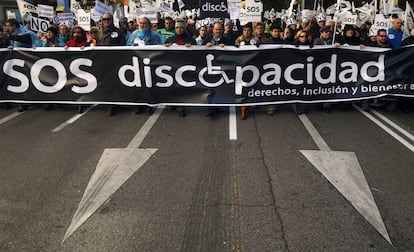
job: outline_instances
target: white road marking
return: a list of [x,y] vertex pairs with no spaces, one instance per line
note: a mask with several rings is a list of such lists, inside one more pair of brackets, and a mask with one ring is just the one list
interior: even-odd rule
[[406,140],[400,136],[391,129],[388,127],[383,123],[377,119],[367,112],[362,110],[360,107],[354,104],[353,105],[356,109],[381,128],[387,133],[393,137],[402,144],[407,147],[407,148],[413,152],[414,152],[414,145],[411,144]]
[[358,160],[354,152],[336,151],[332,151],[306,115],[303,114],[298,116],[320,150],[299,150],[313,165],[351,204],[391,245],[392,243],[376,203]]
[[235,106],[231,106],[233,107],[229,107],[229,139],[232,140],[237,140],[237,129],[236,110]]
[[76,115],[71,118],[65,122],[64,122],[52,130],[52,132],[57,132],[61,130],[67,126],[75,122],[76,121],[88,112],[97,106],[99,104],[95,104],[85,109],[83,113],[79,114]]
[[147,120],[136,135],[130,142],[127,148],[138,148],[157,120],[165,108],[165,106],[158,106],[156,110],[154,112]]
[[300,114],[302,115],[298,115],[299,119],[300,119],[307,130],[311,136],[313,140],[317,146],[321,151],[332,151],[316,129],[305,114]]
[[151,117],[150,116],[134,137],[126,148],[109,148],[105,149],[96,167],[95,171],[91,177],[76,211],[72,218],[71,222],[62,240],[62,244],[66,240],[91,216],[95,213],[97,209],[110,200],[112,196],[139,168],[147,162],[158,149],[154,148],[139,148],[142,142],[160,116],[166,106],[159,106]]
[[402,128],[391,120],[379,112],[373,109],[370,110],[378,117],[382,120],[387,123],[402,134],[412,141],[414,141],[414,135],[410,134],[409,132]]
[[5,123],[20,115],[24,113],[24,111],[20,112],[15,112],[7,116],[0,119],[0,125]]

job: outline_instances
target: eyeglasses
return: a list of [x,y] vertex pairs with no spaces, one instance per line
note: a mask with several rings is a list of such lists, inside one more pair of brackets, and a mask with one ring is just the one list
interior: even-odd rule
[[112,18],[102,18],[102,21],[112,21]]
[[306,36],[307,35],[303,35],[299,36],[299,38],[305,38]]

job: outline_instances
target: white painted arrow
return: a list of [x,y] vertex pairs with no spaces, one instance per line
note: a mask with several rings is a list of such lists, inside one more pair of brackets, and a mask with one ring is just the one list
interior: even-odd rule
[[90,180],[82,198],[63,239],[62,243],[66,240],[100,207],[109,200],[112,195],[158,150],[159,149],[149,148],[138,148],[165,108],[164,106],[160,106],[154,113],[145,123],[129,144],[127,148],[119,148],[105,149],[99,161],[95,171]]
[[354,207],[392,246],[392,243],[372,194],[357,158],[354,152],[332,151],[309,120],[307,116],[302,114],[298,116],[312,137],[314,141],[320,150],[299,150],[328,180]]

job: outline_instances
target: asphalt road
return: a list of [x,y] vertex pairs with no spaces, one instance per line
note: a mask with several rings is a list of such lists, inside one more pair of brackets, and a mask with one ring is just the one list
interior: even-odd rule
[[[305,150],[318,150],[318,146],[290,105],[280,106],[274,116],[267,116],[263,107],[254,107],[246,121],[236,120],[237,124],[229,125],[229,108],[222,108],[219,116],[214,121],[205,116],[206,108],[189,108],[187,117],[180,118],[175,111],[166,108],[146,133],[137,147],[158,149],[129,179],[63,242],[62,241],[104,150],[110,148],[127,148],[149,117],[145,114],[133,115],[133,108],[122,108],[117,115],[108,118],[105,106],[98,106],[70,123],[62,124],[77,114],[76,106],[65,106],[47,112],[37,106],[17,115],[13,109],[0,111],[0,251],[252,251],[414,251],[414,151],[408,147],[414,145],[414,120],[413,113],[389,112],[379,108],[380,113],[410,134],[403,137],[409,145],[403,144],[356,109],[326,113],[312,107],[306,116],[332,151],[355,152],[392,244],[384,238],[300,151]],[[237,140],[229,140],[230,130],[236,125]]]

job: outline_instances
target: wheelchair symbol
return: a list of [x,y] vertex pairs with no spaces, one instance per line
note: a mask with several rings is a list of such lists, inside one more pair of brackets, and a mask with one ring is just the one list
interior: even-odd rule
[[[209,87],[217,87],[224,83],[225,82],[228,84],[234,82],[234,79],[229,79],[229,78],[225,72],[225,71],[221,70],[221,66],[213,66],[214,55],[210,54],[209,53],[206,57],[207,66],[201,69],[198,76],[201,83],[206,86]],[[213,83],[209,82],[207,82],[204,78],[204,76],[207,71],[207,75],[220,75],[222,76],[218,81]]]

